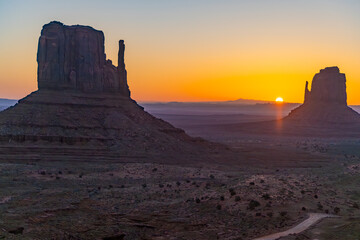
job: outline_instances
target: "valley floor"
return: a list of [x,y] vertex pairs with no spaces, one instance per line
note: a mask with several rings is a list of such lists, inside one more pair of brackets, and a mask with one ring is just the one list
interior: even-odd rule
[[200,162],[189,164],[168,164],[155,161],[147,162],[140,160],[120,160],[87,161],[83,159],[72,160],[69,155],[63,160],[31,159],[18,161],[2,158],[0,162],[0,239],[167,239],[251,239],[274,233],[285,231],[305,220],[309,213],[320,213],[336,215],[340,218],[325,219],[299,234],[288,236],[283,239],[360,239],[360,142],[356,139],[326,139],[320,138],[250,135],[244,133],[221,131],[214,124],[207,124],[198,117],[194,120],[195,126],[191,126],[191,119],[182,122],[170,121],[171,115],[168,120],[178,127],[182,127],[193,136],[199,136],[228,145],[235,155],[239,156],[238,160],[230,162],[224,159],[224,164]]

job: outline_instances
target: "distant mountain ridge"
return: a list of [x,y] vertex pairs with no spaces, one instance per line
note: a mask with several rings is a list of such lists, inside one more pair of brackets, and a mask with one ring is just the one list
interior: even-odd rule
[[6,99],[0,98],[0,111],[1,111],[11,106],[15,105],[18,101],[19,100],[10,99]]
[[[139,103],[144,104],[169,104],[167,105],[175,104],[173,105],[180,104],[196,104],[200,105],[217,104],[234,104],[245,105],[264,104],[270,104],[277,103],[274,101],[261,100],[251,99],[246,99],[240,98],[235,100],[219,101],[188,101],[184,102],[180,101],[167,101],[169,102],[163,101],[138,101]],[[283,102],[283,104],[301,104],[299,103],[287,102]]]
[[0,103],[1,105],[6,104],[16,103],[18,100],[12,99],[0,98]]
[[259,104],[274,103],[275,101],[258,100],[254,99],[246,99],[241,98],[234,100],[226,101],[224,101],[228,103],[241,104]]

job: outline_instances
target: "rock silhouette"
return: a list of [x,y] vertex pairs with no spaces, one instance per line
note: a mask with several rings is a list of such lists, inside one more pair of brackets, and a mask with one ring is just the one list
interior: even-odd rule
[[[131,98],[128,86],[124,58],[125,45],[123,40],[119,40],[118,67],[113,66],[111,61],[106,59],[104,51],[104,33],[87,26],[66,26],[59,22],[52,22],[43,26],[39,40],[37,59],[38,63],[38,90],[23,98],[14,106],[0,113],[0,143],[9,145],[21,142],[15,149],[16,154],[21,154],[25,152],[46,152],[53,157],[57,153],[61,155],[81,156],[92,157],[110,155],[109,149],[116,153],[113,157],[119,156],[140,158],[148,156],[167,157],[172,154],[171,160],[185,156],[192,156],[203,155],[211,148],[216,149],[215,145],[189,136],[181,129],[175,128],[170,124],[149,114]],[[31,150],[26,150],[25,146],[31,146]],[[44,150],[45,145],[47,149],[53,146],[50,150]]]
[[338,104],[346,106],[347,104],[346,83],[346,79],[345,74],[341,73],[340,72],[338,67],[330,67],[320,70],[320,72],[315,75],[312,82],[312,86],[311,93],[308,89],[308,82],[306,82],[305,97],[304,103],[311,104],[323,103],[332,104]]
[[284,120],[295,121],[305,123],[320,123],[324,124],[329,123],[345,123],[360,122],[360,114],[359,114],[349,107],[347,105],[346,80],[345,74],[341,73],[338,67],[328,67],[319,71],[314,77],[312,83],[311,91],[308,90],[308,82],[306,82],[305,88],[304,103],[300,106],[292,111]]
[[59,22],[53,22],[44,25],[39,39],[37,59],[38,63],[38,89],[53,89],[57,90],[70,89],[82,92],[115,92],[120,93],[125,96],[129,96],[130,94],[127,84],[127,80],[124,59],[125,44],[123,40],[119,40],[119,52],[118,67],[113,66],[111,60],[106,60],[106,56],[104,50],[104,35],[102,31],[98,31],[89,26],[66,26]]

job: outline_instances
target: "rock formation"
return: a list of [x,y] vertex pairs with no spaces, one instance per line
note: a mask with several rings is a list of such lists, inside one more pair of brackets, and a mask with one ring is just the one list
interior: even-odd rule
[[[149,114],[131,98],[128,86],[124,58],[125,45],[123,40],[119,40],[118,67],[113,66],[111,61],[106,59],[104,48],[104,33],[87,26],[66,26],[59,22],[52,22],[43,26],[39,40],[37,57],[38,65],[38,90],[23,98],[14,106],[0,112],[0,144],[19,147],[32,146],[31,150],[34,154],[34,146],[53,147],[47,156],[54,156],[55,152],[62,154],[74,155],[78,157],[84,153],[87,159],[91,156],[99,157],[108,154],[110,150],[116,152],[115,157],[135,157],[156,156],[160,158],[171,155],[170,159],[181,158],[186,155],[198,158],[210,149],[210,143],[189,137],[183,130],[174,127],[168,123]],[[15,153],[30,152],[16,149]],[[83,151],[75,154],[74,149]],[[69,146],[73,146],[73,150],[69,151]]]
[[315,75],[312,82],[311,91],[308,90],[308,82],[306,82],[305,89],[304,103],[300,106],[292,111],[284,120],[295,121],[305,123],[319,123],[323,124],[332,123],[343,123],[360,122],[360,115],[349,107],[347,105],[346,82],[345,74],[341,73],[340,72],[338,67],[327,67]]
[[323,69],[313,77],[311,93],[308,89],[308,82],[306,82],[305,97],[304,102],[311,104],[321,103],[332,104],[337,104],[346,106],[347,104],[346,83],[346,79],[345,74],[341,73],[340,72],[338,67],[330,67]]
[[81,92],[93,92],[97,93],[106,92],[110,92],[119,93],[125,96],[131,95],[128,88],[124,59],[124,54],[125,48],[123,39],[119,43],[119,52],[118,67],[113,66],[111,60],[106,60],[106,56],[104,50],[104,33],[87,26],[66,26],[59,22],[52,22],[43,26],[39,40],[37,57],[38,67],[38,90],[45,89],[61,90],[68,89]]

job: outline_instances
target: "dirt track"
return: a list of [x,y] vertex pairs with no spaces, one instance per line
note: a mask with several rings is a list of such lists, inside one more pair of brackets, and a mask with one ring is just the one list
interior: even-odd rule
[[292,228],[286,231],[281,232],[254,239],[255,240],[274,240],[293,234],[298,234],[304,231],[314,224],[315,224],[319,221],[324,218],[334,217],[338,217],[336,215],[332,215],[319,213],[309,213],[309,218],[308,218],[299,224]]

